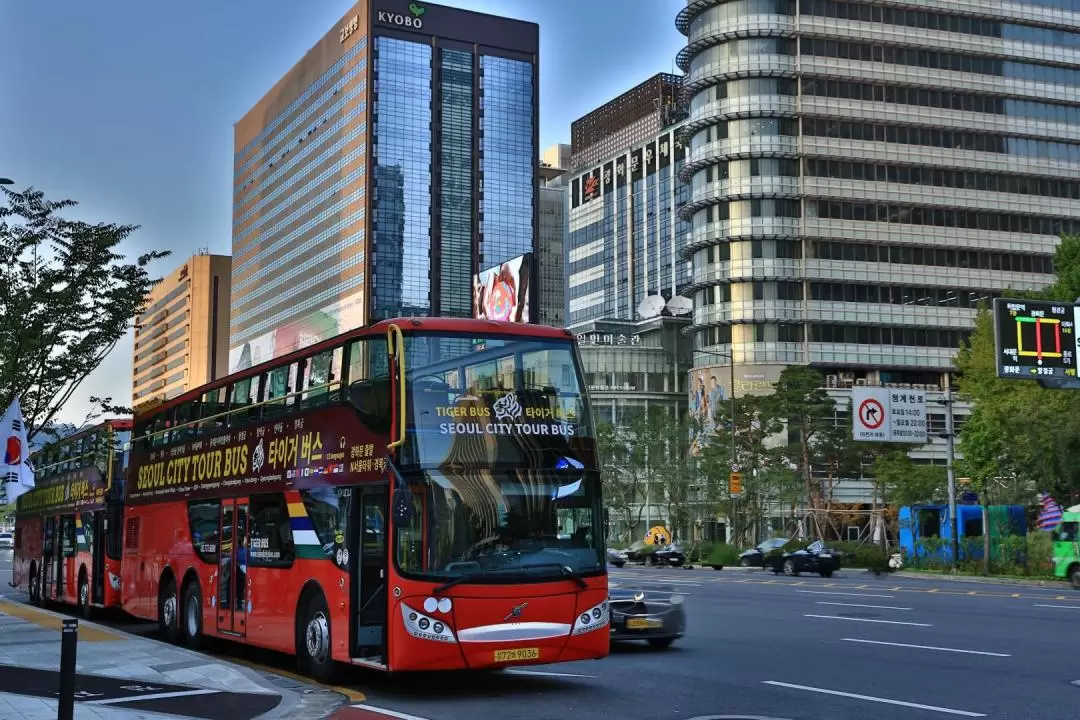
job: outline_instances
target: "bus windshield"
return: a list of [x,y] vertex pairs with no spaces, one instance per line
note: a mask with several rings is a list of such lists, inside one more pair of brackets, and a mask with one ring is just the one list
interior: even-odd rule
[[404,492],[395,494],[397,564],[402,572],[440,577],[468,576],[512,580],[603,571],[600,479],[596,471],[593,429],[572,339],[558,340],[520,336],[417,335],[406,337],[407,432],[399,466]]

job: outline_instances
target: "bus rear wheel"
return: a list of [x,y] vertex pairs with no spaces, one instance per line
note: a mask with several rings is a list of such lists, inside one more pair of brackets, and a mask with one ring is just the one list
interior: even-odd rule
[[182,606],[183,610],[183,615],[181,623],[181,631],[182,641],[185,646],[193,650],[200,650],[203,641],[202,627],[203,623],[200,586],[196,580],[188,583],[185,587]]
[[29,595],[31,604],[38,606],[42,606],[41,593],[41,585],[40,574],[36,568],[32,566],[29,581]]
[[170,576],[160,594],[159,601],[158,619],[160,632],[167,642],[175,644],[179,641],[180,634],[179,621],[179,612],[176,581]]
[[93,607],[91,603],[89,585],[85,573],[81,573],[78,588],[78,608],[81,615],[86,619],[91,619],[93,612]]
[[332,678],[335,669],[331,648],[331,627],[328,606],[322,594],[318,593],[308,601],[298,632],[297,654],[300,670],[320,682],[327,682]]

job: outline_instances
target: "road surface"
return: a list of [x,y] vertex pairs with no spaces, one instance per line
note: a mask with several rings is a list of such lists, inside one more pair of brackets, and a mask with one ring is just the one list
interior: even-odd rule
[[[1075,716],[1080,696],[1080,594],[1060,585],[1044,588],[872,576],[860,571],[844,571],[828,580],[813,576],[786,578],[759,571],[627,568],[612,571],[611,582],[684,594],[689,629],[687,637],[665,652],[634,645],[618,648],[605,660],[483,674],[389,676],[346,667],[338,683],[357,702],[414,718],[452,720],[496,717],[500,720],[550,720],[575,716],[597,720],[685,720],[726,717],[817,720],[985,717],[1003,720],[1053,720]],[[292,668],[292,659],[225,643],[211,643],[212,651],[284,671]],[[0,550],[0,595],[9,592],[10,562]],[[150,633],[154,625],[120,620],[115,623],[129,632]]]

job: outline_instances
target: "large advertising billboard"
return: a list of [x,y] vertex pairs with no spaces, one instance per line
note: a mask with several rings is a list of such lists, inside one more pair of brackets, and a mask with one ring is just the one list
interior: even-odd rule
[[230,349],[229,366],[230,373],[242,370],[362,326],[365,320],[364,291],[353,294],[298,319],[284,324],[239,346]]
[[474,318],[508,322],[528,323],[532,321],[530,303],[530,284],[533,265],[533,253],[528,253],[481,272],[474,276],[473,304]]
[[[698,455],[703,448],[711,444],[717,431],[717,415],[723,404],[730,402],[731,394],[731,368],[717,365],[693,369],[689,375],[690,383],[689,414],[696,427],[692,441],[692,454]],[[736,398],[752,395],[767,395],[774,391],[784,365],[736,365],[734,394]]]

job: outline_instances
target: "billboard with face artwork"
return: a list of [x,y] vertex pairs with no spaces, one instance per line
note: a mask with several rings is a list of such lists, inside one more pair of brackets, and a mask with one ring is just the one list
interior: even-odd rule
[[474,318],[508,322],[528,323],[532,321],[530,303],[530,286],[533,264],[533,253],[527,253],[483,271],[474,276],[473,308]]

